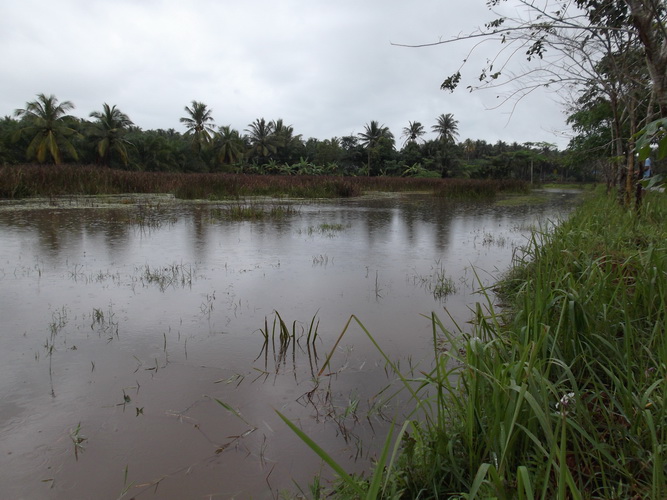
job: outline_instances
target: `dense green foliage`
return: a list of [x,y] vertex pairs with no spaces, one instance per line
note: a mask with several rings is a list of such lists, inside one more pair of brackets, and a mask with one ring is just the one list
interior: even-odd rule
[[[476,321],[469,331],[449,332],[433,314],[435,364],[431,371],[411,379],[406,375],[399,376],[405,388],[412,393],[418,410],[400,429],[397,437],[400,448],[389,454],[389,441],[382,452],[384,458],[370,479],[341,475],[342,481],[335,486],[333,496],[345,498],[496,498],[500,499],[667,498],[667,407],[664,400],[667,387],[667,200],[663,193],[649,192],[639,214],[625,210],[612,198],[599,192],[552,232],[537,233],[500,290],[511,306],[500,313],[491,306],[477,308]],[[315,449],[326,460],[326,452]]]
[[[643,176],[645,163],[638,163],[638,150],[645,159],[661,139],[646,129],[661,127],[664,134],[664,121],[667,117],[667,3],[663,0],[576,0],[572,2],[545,0],[538,2],[527,0],[487,0],[492,20],[467,34],[460,34],[433,44],[448,44],[456,41],[486,38],[500,43],[496,57],[485,57],[476,82],[468,86],[468,90],[508,88],[503,98],[506,105],[519,100],[541,87],[557,92],[565,105],[569,123],[575,132],[570,142],[564,164],[571,168],[592,170],[597,178],[606,182],[609,189],[616,186],[623,202],[628,205],[634,196],[636,206],[641,205],[641,193],[636,181]],[[462,83],[462,71],[471,58],[467,56],[457,70],[443,81],[441,89],[453,91]],[[509,62],[515,58],[523,59],[519,70]],[[657,157],[664,158],[666,146],[658,146]],[[636,145],[639,135],[649,139],[642,144]],[[513,4],[517,8],[496,9],[505,4]]]
[[394,134],[378,121],[370,120],[360,134],[326,139],[304,138],[282,120],[257,119],[240,132],[229,125],[215,127],[212,110],[204,103],[193,101],[179,120],[187,128],[184,134],[173,129],[143,130],[133,124],[129,116],[116,107],[104,103],[102,111],[90,112],[91,121],[67,115],[75,107],[69,100],[61,103],[53,96],[38,95],[36,101],[28,102],[25,109],[16,110],[16,118],[6,117],[0,121],[0,165],[11,166],[34,162],[52,164],[97,164],[118,169],[151,172],[242,173],[248,174],[431,177],[454,177],[480,179],[496,179],[505,178],[541,181],[564,180],[593,180],[592,172],[579,166],[563,167],[561,153],[548,143],[494,143],[470,139],[457,143],[458,123],[451,114],[441,114],[430,128],[435,137],[425,141],[426,127],[418,122],[411,122],[401,131],[406,139],[401,148],[397,147]]

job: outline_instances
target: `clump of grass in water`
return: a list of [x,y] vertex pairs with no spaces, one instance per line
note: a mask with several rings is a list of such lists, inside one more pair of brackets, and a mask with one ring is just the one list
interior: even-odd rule
[[350,227],[349,223],[348,225],[337,223],[322,223],[316,226],[309,226],[304,230],[299,229],[297,233],[301,234],[304,232],[309,236],[316,234],[322,234],[326,236],[332,237],[336,236],[337,233],[341,232]]
[[291,205],[273,205],[269,207],[259,204],[234,204],[216,208],[211,210],[211,217],[214,219],[219,219],[237,221],[242,221],[247,220],[251,221],[264,220],[279,220],[299,213],[298,209]]
[[318,229],[322,232],[332,232],[343,231],[347,226],[343,224],[339,223],[323,223],[318,226]]
[[[399,374],[404,387],[411,393],[418,408],[400,428],[393,451],[388,439],[370,479],[349,475],[322,449],[292,423],[286,422],[338,475],[341,481],[334,488],[339,497],[374,498],[448,498],[453,496],[471,498],[667,498],[667,468],[664,455],[667,438],[667,339],[664,334],[667,321],[667,228],[664,224],[667,200],[650,197],[641,214],[629,213],[601,194],[578,211],[551,234],[536,234],[522,264],[526,270],[515,287],[513,317],[496,313],[488,296],[486,306],[478,305],[471,332],[448,331],[436,315],[431,316],[434,346],[434,365],[419,379],[409,381]],[[441,336],[449,348],[443,352],[436,349]]]
[[158,286],[161,291],[165,291],[169,286],[174,287],[191,288],[195,275],[195,271],[191,265],[186,265],[174,263],[173,264],[164,266],[152,266],[147,264],[142,268],[136,269],[141,272],[140,280],[146,284],[154,284]]
[[115,313],[113,310],[113,303],[110,302],[106,316],[102,308],[93,308],[91,315],[91,330],[97,330],[100,336],[105,333],[109,342],[113,340],[114,337],[118,338],[119,334],[119,323],[115,319]]
[[47,352],[49,360],[49,375],[51,391],[51,395],[55,398],[55,393],[53,381],[53,369],[52,371],[53,354],[55,350],[55,343],[57,335],[67,325],[68,319],[68,310],[64,305],[62,308],[57,310],[52,313],[52,321],[49,325],[49,336],[46,341],[44,346]]
[[[315,349],[315,342],[318,336],[319,321],[316,313],[311,320],[307,332],[303,325],[295,320],[291,323],[291,328],[287,325],[278,312],[274,311],[274,318],[271,328],[269,328],[268,318],[265,318],[265,323],[264,328],[259,330],[263,337],[264,341],[260,354],[257,359],[264,354],[265,366],[266,370],[268,365],[269,342],[271,342],[276,374],[285,363],[291,345],[293,358],[294,358],[297,346],[301,346],[301,340],[305,335],[305,343],[308,355],[311,362],[311,371],[313,367],[312,362],[317,360],[317,353]],[[276,340],[278,346],[276,349]]]
[[74,448],[75,459],[78,461],[79,454],[85,451],[84,442],[88,439],[83,435],[81,433],[81,423],[79,422],[76,428],[70,431],[70,438],[73,444]]
[[417,275],[413,277],[413,283],[422,287],[432,294],[436,300],[442,300],[452,294],[456,293],[457,289],[454,280],[450,277],[447,276],[444,267],[438,260],[435,265],[431,269],[431,273],[427,275]]

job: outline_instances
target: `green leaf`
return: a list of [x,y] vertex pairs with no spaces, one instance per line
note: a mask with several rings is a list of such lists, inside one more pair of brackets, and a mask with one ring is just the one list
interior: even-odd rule
[[283,414],[276,410],[278,415],[299,438],[303,441],[326,463],[336,472],[341,479],[361,497],[366,497],[366,493],[348,473],[324,450],[306,434],[288,419]]

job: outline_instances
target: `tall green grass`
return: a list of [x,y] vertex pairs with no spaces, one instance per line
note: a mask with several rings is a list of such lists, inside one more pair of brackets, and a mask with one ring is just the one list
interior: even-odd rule
[[[389,455],[389,439],[371,480],[340,474],[340,482],[329,487],[332,498],[429,498],[568,499],[586,498],[623,499],[667,499],[667,412],[664,404],[667,379],[667,201],[662,193],[648,193],[640,214],[627,211],[598,191],[567,220],[551,232],[536,233],[500,290],[511,307],[500,312],[494,308],[492,296],[478,306],[472,328],[449,331],[434,313],[430,318],[433,329],[434,359],[432,368],[417,378],[400,377],[403,385],[414,397],[415,411],[400,429],[399,448]],[[313,447],[324,460],[331,460],[322,449]]]

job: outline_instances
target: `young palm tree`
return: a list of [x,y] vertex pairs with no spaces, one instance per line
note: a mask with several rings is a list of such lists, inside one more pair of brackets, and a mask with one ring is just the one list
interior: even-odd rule
[[388,127],[381,125],[376,121],[372,120],[370,124],[366,124],[364,132],[358,134],[359,136],[361,145],[367,149],[368,167],[368,175],[370,175],[371,169],[371,154],[381,142],[384,139],[393,143],[394,138]]
[[19,135],[28,135],[33,137],[28,146],[26,154],[29,159],[36,159],[40,164],[51,159],[56,166],[62,162],[62,151],[67,152],[73,159],[78,159],[78,154],[69,139],[77,135],[77,131],[68,126],[65,119],[68,118],[67,112],[73,109],[74,105],[69,101],[58,103],[58,99],[53,95],[38,94],[35,101],[27,102],[25,109],[16,109],[14,114],[22,119],[22,127],[18,130]]
[[126,145],[131,144],[123,137],[126,133],[133,123],[126,114],[122,113],[115,105],[110,107],[107,103],[103,103],[103,111],[92,111],[89,116],[97,120],[92,126],[90,135],[97,140],[96,148],[99,160],[104,165],[109,166],[111,155],[116,153],[124,165],[128,165],[128,154]]
[[200,152],[203,147],[210,143],[212,136],[215,132],[213,126],[212,110],[208,109],[206,104],[192,100],[191,107],[186,106],[184,109],[188,114],[188,116],[180,118],[180,122],[185,124],[187,129],[186,135],[191,136],[191,143],[193,148],[196,152]]
[[417,143],[420,139],[426,132],[423,125],[419,122],[410,121],[408,126],[402,129],[402,137],[406,138],[404,145],[410,142],[413,143]]

